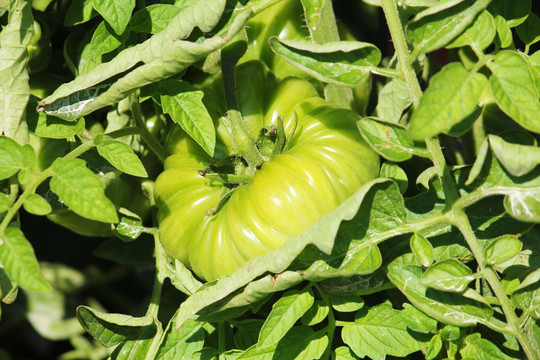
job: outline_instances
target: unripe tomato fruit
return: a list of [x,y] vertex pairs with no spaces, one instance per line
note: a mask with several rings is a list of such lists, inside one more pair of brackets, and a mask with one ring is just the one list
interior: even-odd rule
[[[378,175],[379,158],[363,141],[356,127],[357,115],[351,111],[333,106],[318,97],[316,91],[308,81],[296,78],[288,78],[277,84],[271,74],[266,74],[260,62],[249,62],[237,67],[237,88],[241,110],[247,127],[255,139],[262,128],[276,125],[282,116],[288,148],[262,164],[248,183],[238,185],[227,199],[220,202],[220,196],[230,188],[218,181],[201,176],[199,170],[204,169],[234,153],[234,148],[228,132],[227,118],[216,116],[217,142],[214,158],[210,157],[190,138],[178,128],[173,129],[166,143],[172,154],[164,162],[165,171],[156,179],[155,192],[159,209],[160,239],[167,253],[191,267],[197,275],[209,281],[230,274],[248,260],[279,248],[286,241],[306,231],[320,218],[333,210],[367,182]],[[204,90],[209,113],[223,113],[224,101],[218,89],[223,86],[218,78],[215,85]]]

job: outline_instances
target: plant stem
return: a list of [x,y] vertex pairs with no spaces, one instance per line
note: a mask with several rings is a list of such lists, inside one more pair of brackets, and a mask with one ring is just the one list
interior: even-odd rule
[[156,138],[151,134],[146,126],[145,122],[138,103],[138,97],[133,93],[130,100],[130,106],[131,112],[135,120],[136,125],[140,130],[140,135],[144,141],[155,154],[161,162],[165,161],[169,154],[166,148],[158,142]]
[[325,350],[320,359],[329,359],[331,354],[333,338],[335,331],[336,325],[336,321],[335,316],[332,309],[331,302],[328,296],[324,290],[319,287],[320,286],[315,285],[315,286],[320,294],[325,305],[329,306],[328,321],[328,325],[326,326],[326,330],[328,338],[328,345]]
[[241,113],[236,92],[235,67],[240,57],[245,51],[244,45],[246,45],[242,38],[238,41],[232,43],[222,49],[221,57],[222,67],[222,74],[225,91],[225,98],[227,106],[227,113],[230,124],[232,140],[236,153],[240,156],[247,162],[250,173],[254,173],[257,167],[267,160],[260,153],[256,145],[253,137],[249,132]]
[[[304,9],[306,23],[311,36],[312,42],[319,44],[323,44],[328,42],[339,41],[340,39],[331,0],[324,0],[320,1],[320,7],[316,8],[312,6],[309,6],[309,2],[302,0],[302,4]],[[343,106],[347,108],[353,108],[354,101],[353,96],[352,89],[340,85],[332,84],[326,84],[324,91],[325,99],[329,102],[334,104]]]
[[[419,105],[422,95],[422,91],[418,79],[410,61],[410,53],[400,19],[396,3],[394,0],[381,0],[381,4],[385,15],[396,52],[399,67],[403,73],[408,87],[412,102],[415,107]],[[449,170],[444,159],[438,138],[426,138],[425,141],[443,187],[446,196],[447,206],[451,206],[458,198],[458,194],[452,181]]]
[[499,302],[508,324],[511,329],[512,335],[516,337],[528,359],[532,360],[536,358],[534,349],[526,336],[519,326],[519,320],[514,311],[514,307],[511,301],[506,294],[494,269],[490,266],[486,266],[484,254],[465,213],[461,209],[450,213],[449,219],[460,231],[463,235],[467,243],[477,262],[481,272],[493,291]]

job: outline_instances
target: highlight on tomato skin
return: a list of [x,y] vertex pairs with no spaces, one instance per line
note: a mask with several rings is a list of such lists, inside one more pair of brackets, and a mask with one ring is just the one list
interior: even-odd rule
[[[226,117],[214,115],[217,137],[216,153],[211,157],[177,126],[170,133],[166,144],[171,154],[166,160],[163,173],[156,179],[155,192],[159,211],[160,239],[167,253],[187,265],[200,277],[210,281],[230,274],[247,261],[276,249],[288,240],[306,231],[323,216],[333,210],[363,185],[378,175],[379,158],[362,139],[356,127],[357,113],[331,105],[318,96],[315,88],[306,80],[290,77],[280,82],[258,62],[253,61],[237,66],[237,88],[241,111],[249,131],[261,149],[266,148],[268,158],[252,176],[247,176],[242,160],[235,157]],[[223,84],[220,77],[204,89],[210,114],[224,114]],[[278,144],[280,120],[285,144],[280,151],[270,151]],[[249,179],[235,183],[236,179]]]

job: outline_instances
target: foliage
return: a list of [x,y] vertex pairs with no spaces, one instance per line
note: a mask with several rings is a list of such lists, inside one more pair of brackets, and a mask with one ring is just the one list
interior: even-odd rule
[[[118,359],[423,359],[540,359],[540,151],[537,143],[540,132],[540,20],[532,0],[403,0],[364,0],[353,3],[324,0],[169,0],[160,2],[81,0],[0,0],[0,240],[1,358]],[[229,154],[250,177],[275,153],[262,150],[269,142],[241,129],[257,114],[237,103],[251,101],[257,92],[235,87],[235,69],[250,61],[261,61],[275,82],[291,74],[305,79],[284,81],[304,86],[330,102],[325,108],[355,131],[382,159],[378,175],[273,251],[251,258],[231,274],[206,283],[185,259],[173,259],[160,242],[158,206],[164,212],[153,186],[172,150],[163,145],[180,130],[201,155],[219,159],[224,131],[217,118],[234,128]],[[274,147],[283,150],[291,133],[274,126]],[[228,260],[222,252],[198,254],[207,263]],[[295,93],[277,105],[290,112]],[[173,222],[180,229],[191,214],[185,212]],[[279,221],[289,222],[296,209],[287,209]],[[231,195],[221,193],[215,212]],[[328,192],[315,180],[314,192]],[[220,96],[207,89],[218,83]],[[357,152],[351,163],[368,153]],[[244,186],[242,179],[229,189]],[[262,103],[271,103],[269,91]]]

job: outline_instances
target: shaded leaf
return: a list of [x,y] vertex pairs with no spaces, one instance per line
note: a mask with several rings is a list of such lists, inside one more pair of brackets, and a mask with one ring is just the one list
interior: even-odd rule
[[408,182],[407,175],[403,169],[398,165],[391,162],[387,161],[382,164],[379,176],[382,177],[389,178],[395,181],[398,185],[401,194],[404,194],[407,190],[408,186]]
[[413,337],[407,330],[407,325],[403,320],[399,311],[393,309],[389,303],[385,303],[361,310],[356,316],[355,324],[351,325],[345,325],[342,330],[342,339],[354,352],[358,356],[362,358],[367,356],[371,359],[376,360],[383,360],[389,355],[404,357],[425,347],[427,339],[419,340],[422,337]]
[[35,112],[35,107],[38,105],[34,103],[27,108],[27,122],[30,130],[40,137],[56,139],[66,139],[83,133],[85,128],[85,120],[81,118],[74,122],[69,122],[50,116],[48,116],[44,113],[39,113]]
[[525,21],[528,16],[531,12],[532,0],[515,0],[511,2],[504,0],[493,0],[487,9],[494,15],[498,15],[505,20],[509,27],[515,27]]
[[78,68],[79,74],[85,74],[103,62],[103,55],[107,54],[118,48],[127,38],[127,36],[118,37],[114,32],[105,22],[101,22],[95,30],[89,43],[84,46],[81,53]]
[[534,44],[540,40],[540,18],[534,12],[528,13],[528,15],[526,20],[516,28],[518,34],[520,38],[525,44],[529,46]]
[[260,332],[257,347],[262,348],[276,344],[287,332],[304,314],[313,304],[314,298],[311,290],[305,291],[292,290],[287,292],[273,305],[272,310],[266,320]]
[[98,15],[98,14],[94,9],[92,2],[92,0],[74,0],[70,2],[64,20],[64,26],[72,26],[87,22],[92,18]]
[[324,82],[353,87],[359,85],[372,71],[376,72],[376,65],[378,65],[381,59],[381,53],[374,45],[367,43],[352,41],[348,41],[328,42],[324,44],[319,44],[280,39],[276,37],[272,37],[268,40],[273,51],[284,58],[293,65],[310,75]]
[[399,162],[410,159],[413,155],[413,143],[409,140],[406,129],[401,125],[370,117],[365,117],[358,121],[357,124],[361,132],[363,137],[372,147],[376,151],[382,156],[391,161]]
[[129,29],[135,32],[141,32],[155,34],[165,29],[169,23],[181,10],[181,8],[177,6],[169,4],[154,4],[135,12],[129,24]]
[[54,174],[50,182],[51,190],[58,195],[60,199],[76,213],[81,216],[91,220],[114,223],[118,222],[118,218],[114,204],[104,195],[104,186],[96,175],[85,166],[85,162],[80,159],[67,159],[59,158],[53,164]]
[[77,309],[77,317],[82,327],[102,345],[108,347],[116,345],[126,340],[135,340],[149,328],[155,333],[155,326],[151,317],[140,317],[138,318],[122,314],[107,313],[99,312],[87,306],[79,306]]
[[189,320],[183,326],[176,330],[174,326],[172,320],[165,331],[163,339],[155,356],[155,360],[191,359],[193,354],[197,351],[203,348],[205,335],[204,331],[202,328],[203,323],[201,322]]
[[408,108],[412,103],[408,87],[406,82],[400,79],[394,78],[385,84],[379,93],[378,101],[376,106],[376,110],[378,118],[383,119],[389,122],[397,123],[400,119],[404,110]]
[[401,316],[407,327],[416,332],[427,334],[431,333],[433,334],[437,333],[437,327],[438,323],[437,320],[433,319],[410,304],[404,302],[403,306],[404,308],[401,312]]
[[435,334],[431,339],[427,347],[425,356],[426,360],[430,360],[435,358],[440,352],[442,348],[442,340],[440,335],[439,334]]
[[49,291],[51,287],[43,277],[40,270],[39,265],[32,247],[20,229],[12,227],[7,227],[2,235],[0,246],[0,260],[9,278],[25,289],[32,291],[41,292]]
[[118,34],[122,34],[127,26],[136,2],[135,0],[118,0],[114,1],[100,0],[92,0],[92,3],[95,10],[100,13],[107,22],[114,30]]
[[328,338],[323,330],[316,333],[310,328],[305,326],[299,326],[290,330],[281,341],[271,346],[263,348],[256,346],[251,347],[236,359],[258,359],[262,360],[281,359],[296,359],[300,360],[309,359],[319,359],[322,355],[328,344]]
[[311,326],[315,325],[323,321],[327,316],[329,312],[329,306],[320,300],[316,300],[314,303],[302,317],[301,321],[304,325]]

